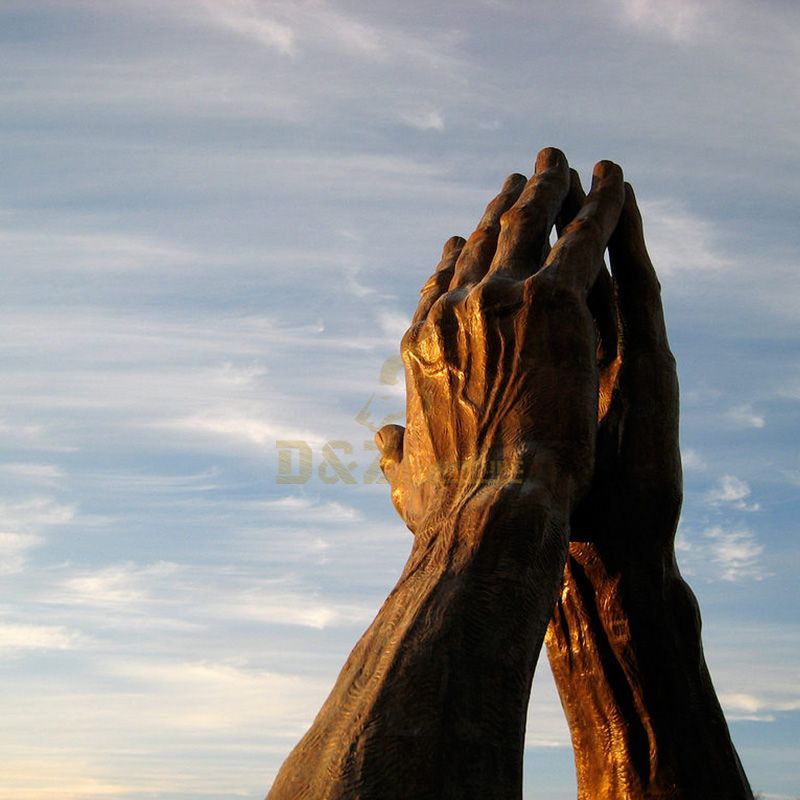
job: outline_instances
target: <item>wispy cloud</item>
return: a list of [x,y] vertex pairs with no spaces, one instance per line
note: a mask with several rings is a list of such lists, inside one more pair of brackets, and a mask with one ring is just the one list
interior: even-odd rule
[[92,605],[100,607],[122,607],[130,609],[135,605],[152,600],[153,584],[164,581],[180,570],[180,565],[163,561],[152,564],[141,566],[131,563],[113,565],[94,570],[85,570],[63,581],[62,586],[62,593],[54,595],[52,599],[64,603],[74,603]]
[[242,441],[261,447],[267,446],[271,448],[275,446],[275,442],[281,440],[300,441],[317,444],[325,441],[325,436],[309,429],[293,429],[259,417],[233,413],[211,413],[193,416],[159,423],[159,426],[175,428],[198,434],[211,434],[237,441]]
[[76,516],[76,505],[66,505],[49,496],[35,495],[22,498],[0,498],[0,574],[10,575],[22,572],[26,567],[30,551],[44,545],[46,540],[45,533],[51,528],[61,526],[73,522]]
[[[218,732],[245,727],[249,724],[261,724],[273,735],[290,740],[300,734],[309,720],[310,698],[320,702],[330,687],[326,682],[299,676],[249,668],[236,662],[143,660],[128,661],[115,659],[105,666],[108,672],[147,687],[150,701],[144,710],[152,725],[168,718],[173,729],[212,730]],[[158,707],[166,702],[169,711]]]
[[703,535],[708,542],[708,549],[719,577],[726,581],[736,581],[744,579],[762,580],[767,574],[759,562],[764,549],[750,529],[744,527],[729,529],[716,526],[706,530]]
[[682,466],[686,470],[702,471],[706,469],[707,464],[701,453],[697,450],[693,448],[683,448],[681,452]]
[[23,499],[0,499],[0,526],[7,528],[38,529],[54,525],[61,525],[73,520],[76,512],[76,505],[59,503],[55,498],[47,496],[33,496]]
[[733,408],[726,412],[726,417],[738,427],[762,429],[767,424],[764,415],[753,410],[752,406],[748,404],[744,404]]
[[[227,29],[284,56],[309,56],[321,51],[379,63],[401,59],[409,64],[420,63],[442,69],[457,62],[457,47],[461,39],[455,28],[444,32],[415,30],[410,26],[400,26],[386,20],[368,19],[366,14],[355,14],[332,3],[296,3],[285,0],[223,0],[217,2],[205,1],[204,6],[210,22]],[[188,11],[195,6],[181,3]]]
[[225,599],[221,605],[211,605],[210,613],[228,620],[251,621],[276,625],[300,626],[318,629],[359,624],[366,625],[375,615],[376,609],[368,605],[326,601],[317,593],[305,591],[288,591],[279,585],[271,586],[266,581],[264,586],[250,588]]
[[438,111],[434,109],[402,112],[399,116],[402,123],[411,127],[423,131],[443,131],[445,127],[445,121],[443,115]]
[[27,558],[28,551],[43,544],[43,537],[28,533],[0,532],[0,575],[6,575],[18,573],[24,569]]
[[[164,269],[198,262],[200,254],[170,243],[159,241],[149,236],[99,231],[86,231],[81,233],[42,229],[26,230],[18,228],[4,229],[0,226],[0,249],[15,269],[27,272],[44,269],[50,272],[86,271],[108,273],[134,270],[139,271],[156,268]],[[0,214],[0,225],[4,218]]]
[[720,694],[720,701],[728,719],[767,722],[773,722],[776,718],[776,713],[795,711],[800,711],[800,699],[784,701],[777,701],[751,694],[738,692]]
[[775,721],[778,716],[800,710],[800,693],[797,682],[795,665],[800,639],[800,632],[795,625],[764,622],[757,625],[738,621],[726,626],[717,626],[705,633],[705,650],[723,708],[729,721],[743,720],[767,723]]
[[7,479],[20,479],[32,482],[50,485],[59,483],[65,476],[64,470],[56,465],[48,463],[21,462],[0,463],[0,474],[5,475]]
[[730,267],[733,263],[720,252],[721,235],[711,222],[694,212],[687,211],[678,201],[665,199],[642,203],[642,211],[646,224],[646,235],[649,250],[661,276],[681,275],[690,277],[695,273],[718,272]]
[[0,625],[0,654],[10,651],[33,650],[61,650],[72,649],[80,638],[78,634],[61,626],[15,624],[4,623]]
[[738,510],[751,512],[760,510],[760,505],[756,503],[747,503],[746,500],[751,494],[750,486],[744,481],[732,475],[726,475],[719,479],[718,486],[706,492],[706,501],[713,505],[729,504]]
[[268,16],[254,0],[204,0],[203,5],[205,9],[218,24],[283,55],[292,56],[296,53],[296,36],[291,27]]
[[696,0],[672,0],[669,4],[661,3],[656,0],[625,0],[618,4],[614,4],[624,22],[639,31],[681,43],[693,42],[702,31],[707,22],[708,4],[704,5]]

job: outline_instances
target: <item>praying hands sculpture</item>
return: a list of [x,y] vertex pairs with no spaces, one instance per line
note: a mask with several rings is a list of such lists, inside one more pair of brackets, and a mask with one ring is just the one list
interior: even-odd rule
[[[538,154],[534,177],[510,176],[467,241],[455,236],[446,243],[439,266],[423,288],[415,317],[401,344],[407,389],[407,427],[385,426],[376,437],[394,505],[414,535],[412,550],[399,581],[349,657],[313,725],[284,763],[267,798],[276,800],[520,800],[526,712],[534,670],[544,639],[572,732],[581,800],[665,798],[752,798],[703,662],[696,602],[677,570],[672,544],[681,501],[681,474],[677,438],[677,380],[665,332],[657,279],[648,259],[633,191],[612,162],[599,162],[587,197],[562,152],[549,147]],[[548,239],[555,224],[559,237],[551,250]],[[602,262],[608,246],[613,279]]]

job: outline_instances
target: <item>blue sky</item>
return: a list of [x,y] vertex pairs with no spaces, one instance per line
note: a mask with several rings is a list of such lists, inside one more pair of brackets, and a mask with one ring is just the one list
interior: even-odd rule
[[[348,652],[400,572],[411,542],[372,471],[371,428],[404,407],[392,360],[421,286],[449,235],[467,235],[508,172],[530,172],[538,148],[560,146],[585,178],[600,157],[619,161],[640,198],[681,376],[686,497],[678,544],[679,563],[701,601],[707,659],[753,787],[774,800],[800,795],[797,586],[800,467],[799,256],[800,7],[790,2],[606,0],[553,4],[494,1],[427,4],[234,0],[6,0],[2,5],[0,244],[5,279],[0,305],[0,669],[4,694],[0,736],[0,800],[185,800],[259,798],[320,705]],[[575,791],[568,735],[545,660],[536,675],[526,750],[525,799],[567,800]],[[312,455],[312,476],[305,483],[280,483],[278,442],[305,442]],[[328,441],[348,469],[319,471]]]

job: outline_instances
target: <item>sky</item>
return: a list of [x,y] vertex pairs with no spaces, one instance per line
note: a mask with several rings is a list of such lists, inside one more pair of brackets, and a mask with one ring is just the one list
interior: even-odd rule
[[[640,201],[681,379],[685,502],[677,543],[679,565],[702,605],[706,658],[752,787],[772,800],[800,797],[800,628],[797,597],[800,386],[800,232],[800,6],[788,0],[567,0],[558,4],[498,0],[428,3],[239,0],[5,0],[0,5],[0,146],[0,249],[4,278],[0,304],[0,771],[0,800],[228,800],[263,797],[283,759],[313,719],[351,648],[400,574],[411,541],[375,471],[372,431],[404,414],[396,353],[418,293],[450,235],[468,235],[509,172],[530,173],[538,149],[559,146],[587,182],[593,163],[605,157],[620,162]],[[568,732],[544,657],[535,677],[525,752],[525,800],[574,798],[575,780]]]

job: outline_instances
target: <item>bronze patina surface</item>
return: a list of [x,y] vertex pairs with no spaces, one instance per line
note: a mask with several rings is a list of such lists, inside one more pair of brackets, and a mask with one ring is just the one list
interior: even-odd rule
[[[376,437],[394,505],[415,537],[401,578],[350,655],[312,727],[286,759],[268,796],[272,800],[518,800],[521,796],[525,719],[534,669],[547,630],[548,650],[572,732],[582,798],[751,798],[702,658],[696,602],[676,571],[672,542],[681,500],[680,460],[677,445],[677,381],[663,323],[657,280],[646,254],[634,194],[613,162],[598,163],[588,197],[562,152],[550,147],[539,153],[533,177],[510,176],[467,241],[455,236],[446,243],[439,266],[423,287],[415,317],[401,344],[407,388],[407,426],[385,426]],[[613,279],[602,262],[609,246]],[[548,237],[556,224],[559,238],[551,250]]]
[[625,204],[608,248],[615,292],[596,299],[606,305],[601,318],[618,322],[607,328],[601,349],[599,423],[594,477],[589,492],[572,512],[570,548],[562,590],[546,638],[548,655],[570,727],[575,754],[580,800],[611,798],[676,798],[696,800],[753,798],[733,745],[702,654],[699,606],[677,567],[673,545],[682,503],[682,476],[678,437],[679,407],[675,359],[670,351],[657,278],[646,249],[641,220],[632,188],[627,185]]

